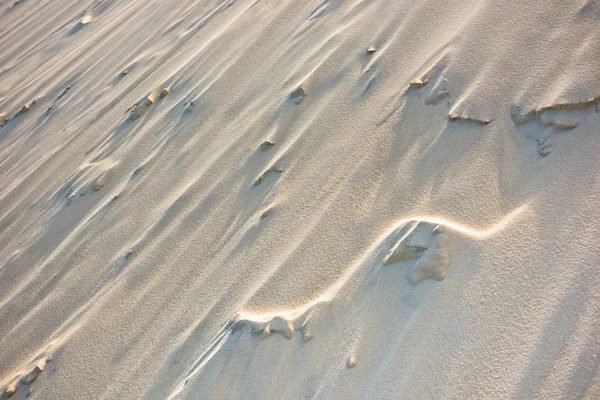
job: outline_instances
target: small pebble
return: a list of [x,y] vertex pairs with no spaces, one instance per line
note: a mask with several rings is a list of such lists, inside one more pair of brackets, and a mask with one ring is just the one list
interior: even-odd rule
[[271,139],[267,139],[262,145],[262,150],[265,151],[269,149],[271,147],[275,145],[275,144]]
[[356,366],[357,362],[354,356],[352,356],[348,361],[348,368],[352,369],[353,368]]
[[543,157],[544,157],[548,156],[551,152],[551,148],[548,147],[548,148],[541,149],[537,152]]
[[13,396],[16,392],[18,385],[19,381],[17,380],[16,380],[8,386],[5,390],[4,392],[4,396],[5,398],[9,398]]
[[293,91],[290,95],[290,99],[294,100],[294,103],[297,105],[301,103],[307,95],[307,90],[306,92],[305,88],[301,85]]
[[412,88],[420,88],[427,84],[428,80],[426,78],[424,81],[420,79],[415,79],[410,82],[409,85]]
[[306,343],[312,339],[312,333],[308,332],[304,335],[304,340],[303,338],[304,343]]
[[160,99],[162,99],[166,97],[170,92],[170,88],[163,88],[159,95]]
[[21,382],[26,385],[30,385],[43,371],[45,367],[46,361],[42,359],[33,369],[33,370],[28,373],[24,376],[22,377]]
[[29,103],[25,104],[24,104],[20,110],[14,115],[17,116],[18,116],[28,112],[29,111],[30,111],[34,102]]

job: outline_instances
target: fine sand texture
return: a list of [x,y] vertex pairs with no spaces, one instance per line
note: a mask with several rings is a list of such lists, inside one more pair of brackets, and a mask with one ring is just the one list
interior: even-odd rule
[[600,0],[0,0],[0,398],[24,399],[600,399]]

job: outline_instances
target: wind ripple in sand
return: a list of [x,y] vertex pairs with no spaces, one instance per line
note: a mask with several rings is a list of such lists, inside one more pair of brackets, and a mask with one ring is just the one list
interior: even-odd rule
[[[413,217],[401,220],[384,235],[379,238],[326,292],[306,305],[294,309],[278,312],[257,314],[242,311],[228,321],[215,338],[212,343],[193,365],[168,397],[175,398],[191,380],[197,376],[229,339],[247,329],[256,340],[264,340],[275,334],[280,334],[288,340],[294,339],[296,332],[301,332],[301,342],[306,343],[312,339],[312,334],[309,330],[309,320],[318,316],[324,306],[329,302],[352,297],[352,293],[344,293],[338,297],[341,292],[359,291],[369,276],[377,272],[382,264],[393,266],[397,264],[408,266],[407,279],[414,286],[427,279],[442,281],[446,276],[450,258],[449,251],[449,244],[454,236],[460,236],[476,241],[488,239],[507,228],[513,220],[529,208],[526,204],[517,208],[488,229],[477,229],[442,218],[432,217]],[[352,289],[346,286],[354,278],[362,282]],[[355,366],[354,362],[348,364],[349,369]]]
[[[517,6],[501,0],[395,2],[323,0],[266,2],[257,0],[171,1],[91,0],[87,2],[14,0],[3,3],[0,29],[0,203],[0,390],[30,371],[38,358],[52,353],[61,372],[45,371],[34,380],[35,398],[167,398],[184,377],[192,380],[183,393],[192,398],[241,398],[394,398],[399,393],[407,398],[591,397],[598,392],[596,326],[598,282],[592,278],[597,267],[599,203],[595,157],[600,151],[593,107],[572,111],[561,102],[591,99],[600,94],[598,0]],[[534,211],[499,232],[470,228],[502,217],[498,212],[535,198]],[[525,111],[557,103],[562,109],[544,111],[529,124],[516,126],[508,115],[512,104],[522,104]],[[527,144],[521,135],[538,140],[542,157],[559,141],[565,150],[544,160],[522,154]],[[473,121],[449,120],[448,115],[495,120],[486,127]],[[151,90],[166,84],[174,89],[162,102]],[[424,215],[423,210],[461,219],[462,225]],[[425,85],[408,88],[416,78]],[[410,216],[387,229],[399,217]]]

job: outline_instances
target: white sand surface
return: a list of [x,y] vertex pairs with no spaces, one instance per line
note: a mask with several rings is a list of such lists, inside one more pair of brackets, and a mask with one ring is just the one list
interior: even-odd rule
[[0,239],[0,387],[5,397],[43,399],[377,399],[599,399],[600,395],[600,6],[599,0],[87,0],[1,0],[0,5]]

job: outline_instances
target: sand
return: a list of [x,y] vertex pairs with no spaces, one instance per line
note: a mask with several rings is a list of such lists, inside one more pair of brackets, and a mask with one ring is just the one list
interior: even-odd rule
[[11,399],[229,399],[312,398],[468,399],[600,398],[600,181],[598,173],[600,110],[600,3],[595,0],[552,1],[454,0],[450,1],[290,0],[0,1],[0,392]]

